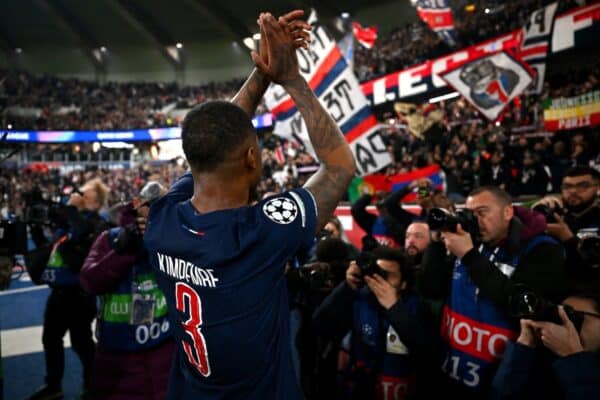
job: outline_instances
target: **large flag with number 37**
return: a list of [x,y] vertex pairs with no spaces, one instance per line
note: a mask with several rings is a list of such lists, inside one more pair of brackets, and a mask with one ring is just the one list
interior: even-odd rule
[[[391,163],[391,158],[379,132],[380,125],[373,114],[357,79],[341,53],[334,39],[329,36],[322,26],[318,24],[313,12],[308,21],[314,26],[311,35],[312,41],[308,50],[298,48],[297,53],[300,71],[320,101],[340,128],[350,146],[355,158],[358,175],[366,175],[376,172]],[[307,127],[298,109],[282,87],[278,85],[271,85],[265,96],[266,105],[271,111],[275,119],[274,134],[299,142],[314,155],[314,151],[310,143]]]

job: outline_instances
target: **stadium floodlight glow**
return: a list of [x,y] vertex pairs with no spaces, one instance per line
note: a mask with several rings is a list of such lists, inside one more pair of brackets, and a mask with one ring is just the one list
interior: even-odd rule
[[346,19],[350,17],[350,14],[347,12],[342,12],[341,14],[341,18]]
[[176,46],[177,49],[181,49],[183,48],[183,44],[181,42],[177,42],[175,46]]
[[491,10],[489,8],[485,8],[484,12],[486,13],[484,14],[489,14]]
[[432,98],[427,101],[431,104],[440,102],[446,100],[458,97],[461,95],[457,92],[453,92],[448,94]]
[[243,39],[243,41],[244,45],[251,50],[254,50],[255,48],[254,40],[250,37],[247,37]]

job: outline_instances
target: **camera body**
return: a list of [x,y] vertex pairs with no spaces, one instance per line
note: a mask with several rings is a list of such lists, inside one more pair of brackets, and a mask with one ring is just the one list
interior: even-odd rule
[[312,291],[316,291],[321,289],[330,288],[333,286],[333,277],[329,263],[319,262],[307,264],[299,268],[298,275],[305,288]]
[[358,265],[362,277],[367,276],[371,276],[378,273],[382,278],[387,279],[388,275],[388,272],[384,270],[377,264],[377,260],[375,256],[368,252],[363,251],[359,255],[356,260],[356,264]]
[[421,199],[429,196],[432,192],[432,188],[429,186],[419,186],[417,189],[417,197]]
[[590,228],[588,229],[582,229],[576,234],[580,239],[577,248],[578,252],[582,259],[585,265],[589,266],[593,269],[600,269],[600,236],[597,228]]
[[533,210],[538,212],[542,214],[545,218],[547,223],[556,223],[557,221],[553,213],[555,213],[562,217],[564,214],[564,210],[559,207],[551,207],[545,204],[539,204],[532,208]]
[[125,206],[121,213],[120,221],[121,221],[122,228],[113,241],[113,247],[117,253],[121,254],[128,253],[133,253],[137,252],[143,241],[143,235],[138,226],[136,221],[139,214],[130,202],[129,204]]
[[[516,290],[509,299],[510,313],[512,317],[520,319],[529,319],[539,321],[545,321],[557,324],[563,324],[558,312],[558,305],[539,295],[523,285],[520,284],[516,286]],[[582,313],[575,310],[571,307],[567,305],[563,305],[565,312],[574,325],[578,332],[580,331],[584,316]]]
[[27,231],[27,227],[25,223],[20,221],[16,221],[0,220],[0,256],[13,256],[16,254],[27,254],[28,250]]
[[65,212],[66,206],[60,202],[60,199],[49,200],[45,198],[39,189],[24,194],[23,196],[25,204],[24,217],[24,222],[28,224],[50,225],[51,224],[63,227],[67,226],[66,214]]
[[463,230],[469,233],[474,241],[480,236],[478,221],[474,214],[471,210],[465,208],[457,211],[454,214],[447,210],[442,208],[431,208],[427,217],[427,223],[432,231],[442,231],[457,232],[457,225],[460,224]]

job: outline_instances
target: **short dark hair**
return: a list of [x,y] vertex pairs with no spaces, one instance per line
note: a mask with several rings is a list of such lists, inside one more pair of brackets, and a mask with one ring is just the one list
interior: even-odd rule
[[481,194],[481,193],[488,192],[494,196],[503,206],[508,206],[512,205],[512,198],[507,192],[496,186],[486,185],[487,186],[482,186],[471,191],[468,196],[469,197]]
[[399,264],[399,268],[402,276],[402,281],[406,281],[409,287],[413,282],[413,276],[411,268],[410,269],[408,259],[405,255],[403,251],[396,249],[384,246],[380,246],[373,250],[372,253],[373,257],[377,260],[378,259],[393,261]]
[[567,170],[564,177],[576,177],[588,175],[591,175],[593,180],[596,182],[600,182],[600,172],[594,168],[589,166],[581,165],[577,165]]
[[315,254],[317,261],[331,263],[340,260],[346,263],[350,258],[350,254],[349,249],[345,242],[340,239],[334,238],[328,238],[322,240],[317,244]]
[[187,114],[182,125],[182,146],[188,162],[193,170],[199,172],[210,172],[216,169],[225,159],[227,154],[235,149],[245,141],[251,134],[255,134],[250,118],[241,108],[232,103],[225,101],[209,101],[193,108]]

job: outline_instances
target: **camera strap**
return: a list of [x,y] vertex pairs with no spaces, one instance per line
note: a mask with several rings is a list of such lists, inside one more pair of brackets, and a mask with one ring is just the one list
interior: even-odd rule
[[[499,269],[505,276],[510,277],[512,276],[516,268],[516,263],[518,262],[518,258],[513,259],[513,265],[508,264],[504,262],[496,261],[498,254],[500,250],[500,247],[496,247],[488,256],[489,261]],[[482,243],[479,247],[479,251],[481,254],[485,254],[485,248]]]

